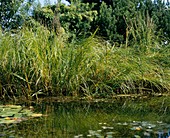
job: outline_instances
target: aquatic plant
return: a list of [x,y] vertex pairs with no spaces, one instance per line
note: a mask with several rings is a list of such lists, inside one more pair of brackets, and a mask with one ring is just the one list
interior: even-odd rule
[[[64,40],[64,34],[57,36],[43,27],[39,26],[37,30],[32,31],[31,29],[23,29],[16,34],[7,33],[1,34],[0,43],[0,92],[1,98],[9,98],[16,99],[16,97],[21,97],[26,99],[37,98],[41,95],[44,96],[75,96],[98,97],[110,97],[119,93],[125,93],[123,94],[132,93],[149,94],[165,92],[170,90],[170,86],[169,82],[170,78],[169,67],[170,67],[169,58],[169,45],[165,46],[155,42],[149,48],[147,51],[143,51],[144,45],[143,43],[136,43],[131,47],[126,47],[123,45],[120,47],[115,47],[107,42],[104,41],[100,38],[95,37],[94,35],[79,42],[74,42],[70,43]],[[141,49],[135,48],[137,47],[141,47]],[[155,41],[152,38],[151,41]]]
[[19,105],[0,105],[0,125],[2,124],[6,124],[19,123],[23,121],[28,120],[31,116],[32,118],[35,117],[40,117],[43,115],[41,114],[37,114],[35,113],[30,109],[25,108]]

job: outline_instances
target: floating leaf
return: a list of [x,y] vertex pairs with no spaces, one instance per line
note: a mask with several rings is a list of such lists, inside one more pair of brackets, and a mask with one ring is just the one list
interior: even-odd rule
[[23,117],[23,114],[21,113],[17,113],[13,116],[16,118],[20,118]]
[[138,135],[134,135],[134,138],[142,138]]
[[15,113],[3,113],[5,114],[1,114],[0,117],[6,118],[4,117],[10,117],[14,116]]
[[27,109],[23,109],[20,113],[22,113],[23,116],[30,116],[34,113],[32,111]]
[[8,124],[15,123],[15,120],[2,120],[1,119],[0,124]]
[[106,132],[107,135],[111,135],[115,133],[113,132]]
[[11,120],[11,118],[7,117],[3,118],[6,120]]
[[32,114],[31,117],[41,117],[43,115],[41,114]]
[[18,123],[24,120],[27,120],[29,116],[30,117],[40,117],[43,115],[41,114],[36,114],[31,111],[32,110],[32,106],[30,109],[23,109],[23,107],[19,105],[0,105],[0,124],[16,123]]
[[136,130],[139,130],[137,131],[141,130],[141,127],[136,127]]
[[18,105],[6,105],[2,107],[9,107],[15,109],[22,108],[22,106]]

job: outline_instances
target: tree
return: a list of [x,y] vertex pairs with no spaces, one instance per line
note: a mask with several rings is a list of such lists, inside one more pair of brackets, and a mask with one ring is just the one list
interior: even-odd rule
[[28,14],[29,9],[33,2],[33,0],[28,0],[25,4],[25,1],[23,0],[1,0],[0,3],[0,13],[1,11],[0,17],[0,21],[1,27],[3,30],[7,30],[16,29],[21,26],[24,21],[24,17],[26,16],[22,16]]
[[154,0],[153,8],[152,9],[150,17],[151,15],[153,19],[155,24],[157,25],[157,30],[162,30],[165,36],[169,37],[170,39],[170,4],[167,0],[167,2],[163,1],[162,3],[162,0]]
[[[127,39],[128,35],[129,28],[132,24],[132,20],[136,20],[138,23],[138,29],[143,26],[139,26],[140,24],[138,20],[140,20],[142,25],[143,22],[147,23],[148,18],[150,18],[153,22],[151,23],[155,24],[155,34],[161,31],[163,36],[170,37],[170,5],[169,1],[155,0],[125,0],[102,0],[102,4],[100,3],[101,1],[99,0],[91,0],[93,1],[87,0],[81,0],[84,2],[90,2],[90,3],[94,2],[101,6],[98,7],[98,13],[99,11],[98,18],[98,26],[100,26],[100,28],[99,33],[107,39],[109,39],[112,41],[117,41],[120,43],[125,43]],[[115,20],[113,22],[113,18],[114,16]],[[106,3],[104,7],[103,3]],[[140,16],[141,14],[140,19],[139,18],[139,14]]]
[[61,14],[60,18],[61,23],[65,29],[69,29],[67,30],[71,31],[71,34],[75,34],[77,36],[81,36],[85,37],[87,35],[91,34],[91,32],[93,29],[97,29],[97,27],[93,27],[92,24],[95,20],[97,16],[97,11],[95,10],[93,10],[94,5],[92,4],[87,3],[83,3],[79,1],[73,1],[70,6],[63,5],[63,7],[61,7]]
[[99,13],[97,21],[98,27],[99,25],[99,30],[98,35],[102,36],[110,40],[117,39],[117,27],[116,25],[117,21],[114,13],[112,12],[114,12],[111,6],[106,5],[105,1],[104,3],[103,1],[100,7]]
[[[93,29],[91,24],[95,19],[95,18],[97,15],[97,11],[93,10],[92,9],[94,5],[90,5],[89,3],[82,3],[78,1],[74,1],[74,4],[72,1],[71,5],[68,6],[64,4],[60,4],[58,8],[57,14],[59,15],[59,19],[58,20],[60,21],[61,25],[70,36],[70,38],[76,36],[83,36],[83,37],[90,34],[91,30]],[[56,9],[56,5],[49,5],[39,9],[35,9],[33,13],[33,18],[42,24],[46,27],[51,31],[56,28],[54,28]],[[97,28],[96,26],[95,30]]]
[[[148,21],[152,21],[151,22],[154,26],[152,31],[156,34],[158,32],[162,32],[162,36],[170,37],[170,9],[169,11],[170,4],[169,2],[165,2],[161,0],[102,0],[67,0],[72,3],[69,6],[62,4],[59,7],[59,16],[62,27],[73,36],[86,36],[92,33],[98,26],[99,28],[97,35],[103,37],[111,42],[117,42],[120,44],[127,44],[127,40],[131,41],[134,37],[131,30],[132,28],[136,30],[136,35],[138,32],[143,32],[143,34],[148,33],[142,31],[147,31]],[[49,29],[53,30],[53,25],[55,9],[56,5],[49,5],[34,11],[34,19],[40,22]],[[147,29],[141,30],[144,26]],[[137,41],[141,38],[139,37],[136,41]],[[145,34],[141,37],[146,36]]]

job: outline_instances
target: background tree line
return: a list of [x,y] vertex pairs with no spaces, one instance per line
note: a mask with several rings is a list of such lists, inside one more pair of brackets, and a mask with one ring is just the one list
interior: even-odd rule
[[[34,0],[29,0],[25,3],[24,0],[1,0],[0,4],[1,10],[0,8],[1,13],[0,20],[2,30],[7,30],[16,29],[25,25],[33,27],[39,24],[43,25],[49,29],[50,31],[54,29],[54,20],[55,16],[58,16],[61,25],[67,33],[70,40],[79,36],[78,38],[83,38],[90,35],[98,28],[97,35],[111,42],[116,42],[119,44],[123,44],[130,40],[135,40],[139,41],[145,37],[144,31],[152,31],[152,33],[159,36],[158,32],[161,33],[161,38],[170,38],[170,1],[154,0],[116,0],[78,0],[67,0],[72,4],[66,5],[59,3],[59,7],[57,9],[55,5],[47,5],[41,8],[40,4],[35,4]],[[30,14],[30,8],[32,9]]]

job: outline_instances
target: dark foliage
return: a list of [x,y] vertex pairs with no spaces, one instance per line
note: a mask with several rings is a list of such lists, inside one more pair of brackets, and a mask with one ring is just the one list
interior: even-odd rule
[[[127,40],[132,38],[132,36],[127,36],[127,31],[129,30],[133,20],[139,20],[148,23],[147,19],[150,18],[155,25],[155,35],[158,35],[157,32],[162,32],[162,37],[170,37],[170,9],[169,11],[170,3],[167,1],[166,3],[159,0],[145,0],[147,1],[141,0],[111,0],[85,0],[79,1],[73,0],[69,6],[64,5],[60,5],[59,12],[60,19],[61,25],[66,31],[72,33],[71,37],[76,36],[82,36],[86,37],[87,35],[92,33],[99,27],[97,34],[98,35],[105,38],[105,39],[110,41],[111,43],[116,42],[120,44],[125,43]],[[51,29],[53,22],[54,15],[55,11],[55,5],[49,6],[34,11],[34,19],[35,19]]]
[[28,16],[28,12],[34,0],[30,0],[26,1],[22,0],[1,0],[0,3],[0,20],[1,28],[4,30],[12,30],[16,29],[15,30],[22,26],[22,24],[23,24],[26,17],[27,14]]

